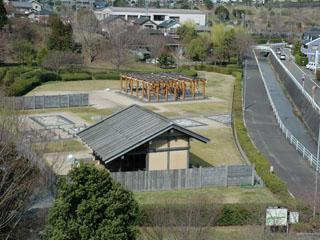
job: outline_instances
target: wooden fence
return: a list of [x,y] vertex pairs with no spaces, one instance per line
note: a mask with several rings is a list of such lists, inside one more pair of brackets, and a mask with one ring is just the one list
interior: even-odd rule
[[174,189],[178,189],[199,188],[211,186],[231,186],[250,185],[254,185],[257,179],[253,166],[243,165],[236,166],[227,166],[211,168],[197,168],[173,170],[153,171],[118,172],[112,172],[111,175],[113,179],[122,184],[127,189],[133,191],[150,191]]

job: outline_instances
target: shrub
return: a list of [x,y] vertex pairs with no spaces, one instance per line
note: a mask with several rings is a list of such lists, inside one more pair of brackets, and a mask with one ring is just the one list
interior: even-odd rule
[[299,55],[301,54],[296,54],[295,57],[295,62],[300,66],[305,66],[308,62],[308,58],[305,56]]
[[230,205],[232,204],[228,204],[224,206],[223,207],[218,217],[217,221],[217,225],[237,225],[252,224],[252,215],[251,211],[247,208],[239,205],[240,204],[236,204]]
[[46,71],[45,72],[41,72],[39,75],[39,79],[41,83],[51,81],[58,81],[62,80],[61,76],[54,72]]
[[68,72],[70,73],[66,73],[60,74],[60,75],[62,79],[62,81],[68,81],[85,80],[90,80],[92,79],[92,75],[88,73],[84,72],[72,73]]
[[7,69],[8,68],[0,68],[0,80],[1,82],[6,74],[7,70]]
[[116,72],[99,72],[94,74],[94,78],[98,80],[119,80],[120,78],[120,74]]

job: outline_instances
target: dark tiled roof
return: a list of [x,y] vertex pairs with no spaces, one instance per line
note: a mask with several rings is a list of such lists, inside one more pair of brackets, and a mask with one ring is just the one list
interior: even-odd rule
[[123,21],[124,22],[126,22],[126,20],[122,17],[118,15],[111,15],[106,18],[102,20],[102,23],[108,24],[114,21],[119,19]]
[[79,137],[106,163],[111,161],[134,149],[139,146],[172,129],[176,130],[205,143],[209,141],[209,139],[175,124],[168,119],[162,116],[137,105],[132,105],[108,117],[100,122],[78,133]]
[[159,23],[158,27],[163,28],[171,28],[169,27],[176,25],[174,24],[179,24],[178,22],[172,19],[168,19],[170,20],[163,21],[160,25]]
[[158,25],[152,21],[147,17],[142,17],[137,19],[136,19],[134,23],[140,25],[142,25],[148,22],[153,23],[151,24]]

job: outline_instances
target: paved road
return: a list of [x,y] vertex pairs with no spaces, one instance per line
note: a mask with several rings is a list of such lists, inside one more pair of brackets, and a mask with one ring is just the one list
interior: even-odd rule
[[[305,76],[305,88],[311,97],[312,95],[312,93],[311,88],[315,85],[320,83],[314,81],[315,77],[313,71],[311,71],[307,69],[304,67],[300,67],[293,62],[295,61],[289,61],[289,58],[293,59],[293,57],[288,49],[284,49],[284,51],[287,56],[286,60],[282,61],[284,63],[287,68],[294,76],[299,82],[302,86],[302,79],[303,73]],[[315,100],[318,105],[320,105],[320,88],[318,88],[315,95]]]
[[247,79],[245,81],[245,88],[244,92],[245,98],[245,122],[249,132],[249,134],[257,148],[265,155],[274,167],[276,173],[286,182],[291,193],[295,196],[301,199],[309,205],[313,205],[314,179],[314,173],[308,164],[285,138],[282,134],[277,124],[267,97],[260,74],[254,59],[250,58],[248,61]]
[[292,106],[289,100],[285,95],[280,84],[277,80],[277,75],[274,71],[267,59],[267,58],[261,56],[258,60],[263,75],[270,94],[272,98],[280,118],[290,132],[314,155],[316,155],[317,147],[315,142],[303,123],[295,114],[293,110]]

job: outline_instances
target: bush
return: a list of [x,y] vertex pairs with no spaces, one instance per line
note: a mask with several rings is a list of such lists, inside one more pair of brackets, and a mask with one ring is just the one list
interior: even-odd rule
[[8,68],[0,68],[0,80],[1,82],[6,74],[7,70],[7,69]]
[[193,69],[190,68],[190,66],[181,66],[179,67],[178,67],[176,71],[177,71],[177,72],[190,77],[197,77],[197,71]]
[[66,73],[60,74],[60,75],[62,79],[62,81],[68,81],[85,80],[92,80],[92,75],[88,73],[84,72],[72,73],[68,72],[70,73]]
[[100,73],[96,73],[93,75],[95,79],[100,80],[119,80],[120,78],[120,74],[116,72],[98,72]]
[[305,56],[299,55],[301,54],[296,54],[295,57],[295,62],[300,66],[305,66],[308,62],[308,58]]

